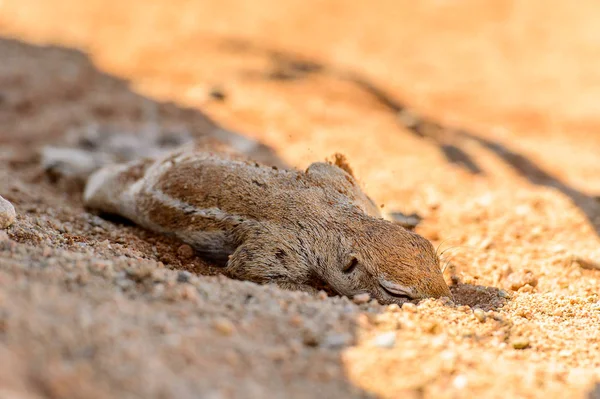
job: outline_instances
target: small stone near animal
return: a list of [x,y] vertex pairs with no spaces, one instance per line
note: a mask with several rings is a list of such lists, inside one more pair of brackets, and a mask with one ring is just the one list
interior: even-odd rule
[[486,316],[485,312],[481,309],[479,308],[475,308],[473,312],[473,313],[475,317],[479,322],[484,323],[486,320]]
[[392,331],[390,332],[384,333],[377,336],[373,339],[373,345],[377,347],[384,348],[390,348],[394,347],[396,340],[396,333]]
[[223,318],[219,318],[215,320],[213,325],[216,331],[220,333],[225,336],[229,336],[233,334],[235,331],[235,327],[233,323],[227,319]]
[[191,246],[187,244],[183,244],[178,248],[177,253],[179,257],[185,260],[192,258],[194,255],[194,250]]
[[353,302],[356,304],[363,304],[369,302],[370,298],[371,299],[369,294],[367,293],[360,293],[362,294],[355,295],[353,298]]
[[16,212],[14,207],[11,203],[0,196],[0,229],[5,229],[12,225],[16,217]]
[[527,285],[532,287],[536,287],[538,283],[537,277],[530,271],[526,270],[522,271],[519,271],[512,273],[507,277],[506,286],[513,291],[517,291],[523,287]]
[[526,338],[518,338],[512,342],[512,345],[514,349],[520,350],[528,348],[530,345],[530,341]]

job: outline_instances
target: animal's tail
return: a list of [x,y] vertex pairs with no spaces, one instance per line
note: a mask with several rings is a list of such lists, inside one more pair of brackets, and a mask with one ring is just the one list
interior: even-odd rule
[[136,194],[139,190],[141,184],[141,180],[144,176],[148,168],[154,163],[154,159],[147,158],[134,161],[124,164],[119,164],[106,166],[93,173],[89,178],[86,185],[84,193],[84,203],[86,207],[103,212],[122,216],[135,222],[139,222],[137,219],[138,214],[136,208]]

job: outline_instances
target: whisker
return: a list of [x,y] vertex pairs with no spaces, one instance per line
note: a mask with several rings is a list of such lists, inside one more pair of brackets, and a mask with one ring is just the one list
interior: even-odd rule
[[442,240],[436,249],[435,254],[436,252],[436,256],[440,256],[438,254],[439,249],[440,249],[444,242],[451,240],[449,239],[445,239],[447,240]]
[[442,269],[442,273],[444,273],[446,269],[457,254],[449,254],[449,258],[444,260],[443,255],[447,252],[456,249],[467,248],[472,250],[476,250],[479,249],[472,246],[460,245],[456,246],[450,247],[441,252],[439,256],[440,262],[444,264],[444,266]]
[[450,258],[446,261],[445,262],[444,267],[442,269],[442,274],[444,273],[446,269],[450,264],[453,258],[452,257]]
[[464,245],[456,245],[458,246],[453,246],[448,248],[441,252],[439,256],[443,256],[444,253],[450,250],[455,249],[462,248],[466,248],[472,250],[478,250],[478,248],[472,246]]
[[447,248],[443,251],[440,253],[440,257],[442,256],[447,252],[451,250],[458,249],[462,248],[462,246],[453,246],[448,248]]
[[443,266],[441,269],[441,272],[444,273],[445,271],[451,263],[451,262],[458,254],[449,254],[449,257],[447,259],[443,257],[446,252],[455,250],[463,248],[466,248],[470,250],[481,250],[473,246],[465,245],[459,245],[451,246],[445,249],[438,254],[438,252],[444,242],[448,241],[448,239],[442,241],[438,246],[436,250],[436,255]]
[[446,261],[441,271],[442,273],[443,274],[448,266],[450,262],[449,260],[447,263]]

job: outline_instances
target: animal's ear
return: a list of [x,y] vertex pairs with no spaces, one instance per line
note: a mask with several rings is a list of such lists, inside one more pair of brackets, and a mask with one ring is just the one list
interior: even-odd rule
[[355,271],[358,265],[359,265],[359,261],[355,254],[350,254],[345,263],[343,266],[342,271],[345,274],[350,274],[354,271]]
[[351,167],[345,155],[344,155],[340,153],[335,153],[333,156],[333,161],[327,163],[330,163],[336,166],[347,173],[352,177],[354,178],[355,177]]
[[343,177],[346,181],[352,185],[356,185],[357,183],[355,177],[346,157],[343,154],[337,153],[333,155],[332,160],[326,159],[326,162],[316,162],[310,165],[306,172],[306,173],[321,174],[337,177]]

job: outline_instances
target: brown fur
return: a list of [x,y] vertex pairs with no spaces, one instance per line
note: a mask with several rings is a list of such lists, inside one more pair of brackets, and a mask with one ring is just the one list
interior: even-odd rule
[[391,294],[382,287],[386,284],[401,285],[409,298],[451,296],[440,271],[438,259],[432,246],[426,239],[382,218],[376,205],[361,189],[349,171],[328,163],[314,163],[305,171],[277,169],[251,162],[224,147],[210,153],[205,145],[197,144],[186,147],[158,160],[145,160],[105,167],[92,175],[86,188],[85,199],[87,206],[103,211],[119,214],[151,230],[175,236],[194,247],[200,255],[223,264],[231,277],[263,283],[274,282],[285,288],[310,290],[314,281],[322,280],[340,294],[351,296],[366,292],[383,303],[401,303],[406,299]]

